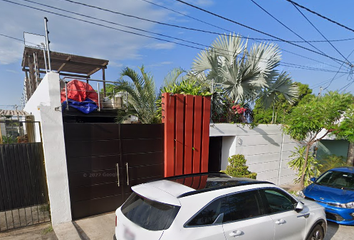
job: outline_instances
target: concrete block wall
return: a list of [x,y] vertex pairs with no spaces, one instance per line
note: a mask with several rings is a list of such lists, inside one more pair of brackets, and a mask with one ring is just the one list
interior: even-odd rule
[[223,137],[222,148],[222,152],[221,169],[225,169],[228,164],[227,158],[235,154],[243,154],[245,157],[250,171],[257,173],[257,179],[270,181],[279,185],[288,184],[292,184],[295,178],[296,173],[287,165],[290,160],[290,156],[298,144],[288,136],[283,133],[280,125],[260,125],[252,129],[247,126],[235,124],[212,124],[210,127],[210,137]]

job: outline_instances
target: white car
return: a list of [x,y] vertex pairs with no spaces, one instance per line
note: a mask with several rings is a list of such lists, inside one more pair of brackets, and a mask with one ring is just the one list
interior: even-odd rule
[[133,192],[123,205],[116,210],[116,223],[114,239],[123,240],[203,240],[224,240],[228,239],[267,240],[301,240],[324,239],[327,225],[324,208],[312,201],[302,200],[297,199],[272,183],[242,178],[234,178],[222,173],[198,174],[181,176],[137,185],[132,187]]

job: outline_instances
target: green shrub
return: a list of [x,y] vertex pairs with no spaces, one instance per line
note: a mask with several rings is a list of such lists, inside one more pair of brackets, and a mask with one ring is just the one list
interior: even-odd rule
[[[297,176],[295,180],[293,181],[296,183],[300,183],[303,171],[303,168],[305,160],[306,150],[306,146],[298,146],[300,147],[295,147],[295,151],[292,152],[292,155],[289,157],[293,159],[287,163],[292,169],[297,171]],[[310,154],[309,153],[307,163],[304,176],[304,186],[308,186],[311,182],[310,178],[315,177],[316,177],[320,174],[320,170],[321,164]]]
[[228,158],[229,165],[226,168],[225,173],[233,177],[242,177],[247,178],[256,179],[257,173],[251,172],[248,170],[248,166],[244,165],[246,164],[246,160],[244,156],[245,155],[238,154],[236,155],[234,155]]

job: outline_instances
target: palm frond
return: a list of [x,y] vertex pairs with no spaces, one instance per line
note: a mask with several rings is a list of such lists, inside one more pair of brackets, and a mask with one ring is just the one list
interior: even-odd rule
[[[157,99],[156,93],[155,84],[152,76],[145,71],[144,66],[140,67],[140,74],[128,67],[124,69],[121,74],[121,79],[117,84],[117,90],[127,92],[129,97],[128,96],[128,101],[129,107],[127,108],[133,109],[139,119],[143,123],[152,123],[156,113],[156,97]],[[123,77],[127,77],[133,82],[131,83],[126,80],[122,79]]]

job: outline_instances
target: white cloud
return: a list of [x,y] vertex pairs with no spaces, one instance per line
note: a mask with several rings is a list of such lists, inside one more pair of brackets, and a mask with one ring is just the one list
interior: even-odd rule
[[196,1],[191,1],[194,2],[196,5],[201,6],[210,6],[214,4],[214,1],[212,0],[194,0]]
[[174,48],[176,44],[174,43],[167,42],[165,43],[157,43],[151,44],[146,46],[146,48],[151,49],[172,49]]
[[152,64],[149,64],[147,67],[151,68],[154,67],[159,67],[167,65],[170,65],[174,63],[170,61],[165,61],[163,62],[156,63]]
[[[83,19],[92,22],[110,27],[110,28],[99,26],[30,9],[4,2],[0,2],[0,33],[21,39],[23,32],[29,32],[44,35],[44,16],[48,18],[48,22],[49,38],[51,42],[50,46],[51,50],[60,52],[69,53],[91,57],[97,57],[117,61],[125,59],[140,59],[139,50],[152,44],[153,40],[143,37],[125,32],[123,31],[137,32],[137,31],[105,22],[89,19],[69,13],[47,8],[33,4],[24,2],[24,4],[48,10],[73,17]],[[155,24],[150,22],[143,21],[132,18],[128,18],[123,16],[63,1],[49,0],[38,0],[38,2],[60,8],[113,22],[147,30],[151,30]],[[146,18],[157,20],[161,20],[167,16],[168,12],[162,9],[153,8],[153,6],[143,1],[109,0],[97,2],[93,0],[85,1],[86,4],[96,5],[102,8]],[[22,59],[23,43],[12,39],[5,38],[0,36],[0,64],[7,64],[16,62]],[[160,48],[171,49],[166,45],[161,45]]]

